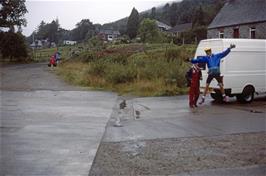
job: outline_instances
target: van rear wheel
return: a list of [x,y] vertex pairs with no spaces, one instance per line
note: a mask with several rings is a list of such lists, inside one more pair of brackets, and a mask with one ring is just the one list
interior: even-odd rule
[[242,94],[239,94],[236,96],[238,101],[244,103],[251,103],[253,101],[254,97],[255,90],[253,86],[246,86],[243,91]]

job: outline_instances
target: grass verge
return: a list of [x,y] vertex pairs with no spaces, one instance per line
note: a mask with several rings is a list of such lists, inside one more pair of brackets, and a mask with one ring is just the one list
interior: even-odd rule
[[139,96],[167,96],[178,95],[187,93],[185,74],[189,66],[189,64],[185,62],[186,59],[193,57],[196,47],[192,45],[183,46],[179,46],[168,44],[160,45],[129,44],[128,45],[124,45],[112,47],[99,51],[87,51],[82,53],[78,56],[74,57],[63,63],[58,67],[58,74],[71,84],[88,87],[95,89],[110,90],[117,92],[122,95],[127,94]]

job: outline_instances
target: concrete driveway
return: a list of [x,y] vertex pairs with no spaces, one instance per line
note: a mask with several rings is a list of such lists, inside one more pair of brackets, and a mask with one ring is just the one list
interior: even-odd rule
[[[145,139],[170,138],[175,137],[183,137],[208,136],[223,135],[237,133],[245,133],[266,131],[265,114],[266,116],[266,103],[265,98],[259,98],[251,104],[240,104],[232,97],[230,102],[225,104],[218,103],[214,103],[210,97],[206,103],[199,107],[193,112],[188,106],[188,101],[187,96],[178,96],[176,97],[161,97],[139,98],[129,99],[127,102],[127,106],[124,111],[119,112],[118,108],[114,111],[105,135],[104,141],[123,141]],[[124,126],[121,128],[117,128],[112,125],[116,120],[118,113],[121,113],[121,122]],[[139,115],[136,115],[136,110]]]
[[[242,175],[263,176],[266,174],[266,104],[265,98],[257,98],[252,104],[240,104],[232,97],[229,103],[224,104],[214,103],[211,99],[207,99],[206,103],[198,108],[196,111],[191,111],[188,107],[188,103],[187,96],[178,96],[176,97],[122,98],[118,101],[107,128],[102,142],[98,150],[96,158],[91,169],[90,176],[99,175],[164,175],[187,176],[207,176],[212,175],[225,176],[244,176]],[[126,99],[127,105],[125,109],[120,110],[119,105],[122,99]],[[116,128],[117,117],[120,117],[122,126]]]
[[88,175],[89,171],[102,137],[105,130],[106,124],[110,117],[116,98],[114,93],[94,91],[84,91],[80,88],[67,85],[56,77],[52,72],[55,72],[48,68],[46,64],[27,64],[25,65],[11,65],[1,67],[1,123],[0,127],[1,133],[0,175],[21,175],[25,176],[46,175],[52,176],[57,175]]

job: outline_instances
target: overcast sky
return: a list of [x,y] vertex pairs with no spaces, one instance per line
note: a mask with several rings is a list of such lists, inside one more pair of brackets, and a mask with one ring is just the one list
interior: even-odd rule
[[77,23],[84,19],[89,19],[94,24],[98,23],[102,24],[115,21],[130,15],[132,8],[135,7],[139,12],[150,9],[157,6],[163,5],[168,2],[171,2],[171,0],[26,0],[26,5],[28,12],[25,16],[27,20],[27,27],[23,27],[23,34],[28,36],[35,30],[42,20],[47,23],[49,23],[54,19],[58,18],[60,24],[62,28],[67,29],[73,29]]

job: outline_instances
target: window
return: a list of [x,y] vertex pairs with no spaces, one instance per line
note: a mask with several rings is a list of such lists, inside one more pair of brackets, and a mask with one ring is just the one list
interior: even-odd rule
[[239,38],[240,34],[239,33],[239,28],[234,28],[233,31],[233,38]]
[[256,38],[255,31],[256,33],[256,28],[255,27],[251,27],[250,30],[250,37],[251,39],[255,39]]
[[224,30],[220,30],[219,33],[219,38],[224,38]]

